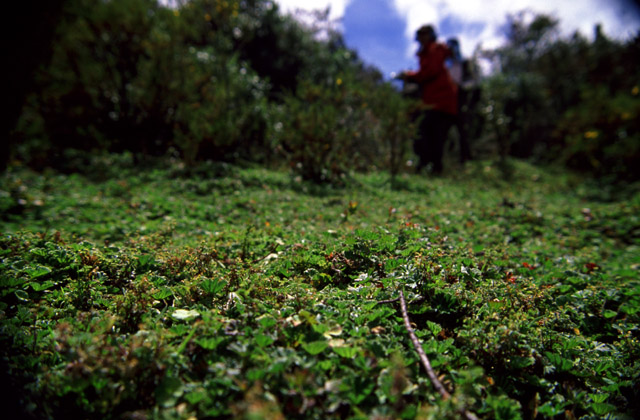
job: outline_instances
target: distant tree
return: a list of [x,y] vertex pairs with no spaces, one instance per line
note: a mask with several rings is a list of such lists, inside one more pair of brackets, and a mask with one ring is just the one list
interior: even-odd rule
[[491,51],[484,51],[484,55],[493,59],[498,71],[485,81],[488,117],[503,155],[540,159],[550,161],[559,159],[571,167],[599,175],[615,173],[617,178],[625,178],[636,173],[629,162],[630,158],[640,157],[637,121],[638,109],[638,80],[640,80],[639,37],[623,42],[611,40],[605,36],[600,26],[595,27],[594,41],[590,42],[577,33],[568,38],[560,37],[557,30],[558,21],[548,16],[520,13],[509,17],[507,25],[508,42],[505,46]]
[[544,75],[539,72],[537,66],[539,59],[556,43],[558,21],[546,15],[533,15],[522,12],[508,17],[506,28],[508,40],[505,46],[492,51],[487,54],[494,59],[499,70],[499,83],[488,84],[498,89],[489,88],[487,92],[491,100],[498,103],[502,116],[489,119],[495,123],[499,122],[505,128],[500,128],[502,140],[500,148],[504,153],[520,157],[528,157],[532,155],[536,146],[548,136],[551,130],[550,124],[551,110],[548,105],[550,93],[546,88]]
[[25,0],[13,2],[5,18],[4,28],[5,33],[2,37],[2,50],[4,54],[4,109],[0,118],[0,135],[3,139],[0,143],[0,170],[4,170],[10,156],[10,132],[14,129],[28,94],[34,87],[34,74],[37,68],[48,61],[51,55],[53,35],[59,20],[65,0]]
[[[179,3],[177,8],[164,7],[155,0],[67,0],[55,29],[49,61],[40,65],[12,137],[14,154],[35,167],[53,166],[62,169],[88,168],[92,153],[131,152],[138,162],[147,155],[177,154],[189,164],[204,160],[267,162],[292,164],[305,163],[300,171],[308,180],[340,182],[347,171],[389,166],[397,174],[404,156],[401,139],[411,128],[395,129],[406,107],[383,81],[380,71],[363,63],[355,52],[347,48],[340,33],[335,31],[327,10],[316,12],[303,23],[294,16],[282,15],[273,0],[194,0]],[[387,150],[394,153],[388,160]]]

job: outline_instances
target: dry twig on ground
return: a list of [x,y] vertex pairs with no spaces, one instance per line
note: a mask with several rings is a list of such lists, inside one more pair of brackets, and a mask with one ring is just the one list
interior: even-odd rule
[[[431,382],[444,400],[449,399],[451,396],[440,381],[434,371],[426,354],[411,325],[408,315],[406,302],[403,291],[399,290],[400,295],[399,299],[405,327],[409,334],[411,340],[423,366],[424,367]],[[464,408],[461,413],[467,420],[478,420],[474,414]]]

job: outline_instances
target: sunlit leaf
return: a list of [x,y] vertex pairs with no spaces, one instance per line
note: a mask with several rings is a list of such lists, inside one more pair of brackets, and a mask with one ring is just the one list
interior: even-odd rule
[[353,358],[358,354],[359,350],[357,347],[333,347],[333,351],[340,356],[346,358]]
[[227,284],[224,280],[218,279],[205,279],[201,284],[201,286],[205,292],[212,295],[216,295],[224,290]]
[[316,355],[324,351],[328,346],[328,342],[323,340],[321,340],[302,344],[303,349],[309,353],[311,355]]
[[173,293],[171,289],[167,287],[165,287],[153,294],[153,297],[160,300],[165,299],[173,295]]
[[206,338],[201,338],[194,341],[203,348],[207,350],[212,350],[216,349],[221,342],[226,338],[223,337],[204,337]]
[[260,347],[266,347],[270,345],[274,342],[274,339],[266,335],[262,334],[259,334],[255,336],[255,338],[256,344]]
[[55,286],[55,282],[48,280],[49,281],[41,282],[30,282],[29,285],[33,290],[37,292],[48,289],[54,286]]
[[171,314],[172,318],[179,320],[187,320],[195,318],[200,316],[200,313],[198,311],[194,310],[177,309]]
[[36,267],[31,267],[27,269],[26,270],[27,273],[33,280],[51,273],[51,268],[44,266],[34,266]]
[[28,302],[29,301],[29,297],[27,292],[23,290],[17,290],[15,291],[15,295],[20,301],[24,302]]

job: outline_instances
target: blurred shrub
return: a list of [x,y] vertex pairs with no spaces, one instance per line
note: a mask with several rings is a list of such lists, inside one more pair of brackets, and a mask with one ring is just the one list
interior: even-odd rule
[[[64,20],[60,25],[52,63],[40,73],[38,79],[40,91],[30,97],[16,131],[18,156],[39,166],[46,164],[61,165],[67,148],[88,152],[105,151],[121,152],[127,150],[139,155],[162,155],[173,147],[189,162],[199,159],[235,159],[239,153],[250,153],[254,142],[260,142],[264,137],[267,82],[256,76],[253,70],[238,60],[229,36],[217,22],[218,29],[213,29],[214,17],[219,21],[237,18],[237,10],[222,10],[218,2],[193,2],[184,7],[185,13],[160,7],[154,0],[115,0],[97,3],[86,0],[70,1]],[[205,3],[209,3],[209,13],[196,13],[196,9]]]
[[373,113],[378,116],[379,127],[376,134],[379,142],[375,149],[378,159],[384,160],[377,165],[388,170],[392,177],[401,173],[410,157],[412,141],[416,136],[417,125],[415,120],[412,116],[416,110],[420,108],[420,101],[404,98],[389,84],[383,84],[374,91],[370,100]]
[[49,61],[51,57],[53,36],[62,11],[65,0],[51,0],[44,2],[37,0],[24,0],[13,4],[10,21],[10,28],[11,37],[5,37],[3,44],[4,61],[11,64],[4,68],[5,80],[10,82],[5,84],[3,95],[3,111],[0,117],[0,136],[4,139],[0,144],[0,173],[5,170],[10,157],[11,145],[10,135],[16,125],[27,97],[34,87],[34,74],[41,64]]
[[390,85],[358,79],[356,74],[345,74],[336,78],[330,86],[303,82],[294,95],[286,96],[282,105],[277,108],[272,134],[278,150],[296,173],[306,180],[342,184],[349,172],[376,169],[387,169],[394,175],[399,172],[406,158],[408,141],[412,138],[415,128],[409,120],[409,104]]
[[601,176],[610,175],[618,179],[640,179],[640,168],[637,164],[640,160],[640,99],[637,85],[631,92],[612,95],[602,86],[590,86],[583,89],[583,99],[580,104],[567,110],[558,123],[556,135],[567,143],[559,152],[562,161],[574,169],[595,174]]
[[508,17],[508,41],[506,45],[494,50],[481,52],[485,58],[490,58],[497,70],[484,81],[484,111],[489,131],[487,135],[495,141],[499,155],[504,158],[508,155],[548,162],[560,162],[597,176],[609,175],[616,179],[638,179],[638,173],[628,161],[637,158],[637,126],[634,120],[637,113],[636,98],[630,94],[640,76],[640,63],[637,59],[640,48],[640,36],[625,42],[612,41],[603,34],[601,26],[596,26],[594,39],[591,43],[578,33],[566,39],[560,38],[557,20],[546,15],[533,15],[525,12]]
[[82,155],[129,152],[136,163],[149,156],[177,155],[188,164],[202,160],[286,163],[305,179],[320,182],[341,183],[348,171],[384,168],[398,174],[407,155],[406,143],[412,136],[408,105],[390,85],[384,83],[378,70],[365,66],[354,51],[347,49],[340,34],[334,30],[327,11],[314,13],[306,24],[281,14],[272,0],[192,0],[175,9],[160,6],[155,0],[112,0],[98,3],[91,0],[68,0],[56,35],[51,62],[40,69],[36,78],[38,92],[30,96],[13,135],[13,156],[36,167],[52,166],[69,171],[91,168]]
[[173,131],[175,143],[187,163],[191,163],[197,160],[235,160],[240,156],[258,161],[265,135],[267,106],[265,94],[267,84],[249,68],[239,63],[236,57],[221,57],[211,48],[196,49],[192,47],[190,51],[190,63],[188,67],[190,75],[182,86],[183,99],[175,104],[175,114],[173,118]]
[[342,183],[347,173],[364,163],[359,156],[353,156],[349,154],[363,135],[359,130],[358,123],[365,113],[357,98],[343,87],[341,79],[337,79],[334,86],[328,88],[308,82],[300,85],[295,94],[286,96],[282,105],[278,107],[276,117],[278,121],[274,125],[274,137],[278,146],[278,150],[297,174],[301,175],[303,179],[317,182]]
[[[376,69],[365,66],[354,51],[347,49],[327,10],[310,13],[303,21],[281,14],[274,0],[191,0],[174,9],[160,6],[156,0],[66,0],[53,44],[51,61],[40,68],[35,78],[35,93],[29,96],[9,143],[13,157],[37,167],[54,166],[68,171],[91,167],[82,154],[131,153],[135,163],[148,156],[177,155],[189,164],[201,160],[288,163],[300,177],[318,182],[342,183],[348,171],[384,168],[397,175],[409,156],[407,144],[416,130],[409,118],[411,103],[401,98]],[[483,142],[473,138],[476,149],[491,144],[503,163],[509,155],[546,161],[557,161],[596,175],[610,175],[618,179],[637,179],[638,129],[637,125],[640,36],[626,42],[614,42],[606,38],[598,26],[593,43],[578,34],[566,40],[560,37],[555,18],[521,13],[508,17],[508,44],[482,54],[492,60],[497,70],[483,82],[482,115],[487,123]]]
[[105,150],[147,152],[149,138],[154,138],[155,130],[149,134],[148,128],[163,129],[154,125],[148,109],[143,109],[141,97],[148,93],[141,89],[140,70],[144,61],[149,59],[148,43],[152,35],[158,5],[152,0],[116,0],[98,3],[87,0],[71,0],[65,4],[63,19],[59,25],[51,63],[40,71],[37,77],[38,91],[29,98],[16,132],[21,148],[19,157],[33,163],[59,165],[65,150],[72,149],[87,151]]

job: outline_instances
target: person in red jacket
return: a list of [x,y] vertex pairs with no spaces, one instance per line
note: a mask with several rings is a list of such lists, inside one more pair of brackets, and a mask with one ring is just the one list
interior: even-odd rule
[[431,162],[433,173],[438,174],[442,172],[442,157],[449,130],[454,123],[458,109],[457,86],[451,77],[444,62],[453,55],[447,45],[437,42],[437,36],[434,27],[430,25],[424,25],[416,32],[416,39],[420,44],[420,48],[417,54],[419,58],[419,71],[403,71],[398,77],[405,81],[419,84],[424,108],[419,128],[419,138],[414,141],[414,150],[420,159],[416,169],[419,171]]

